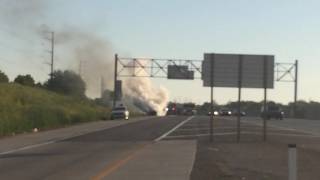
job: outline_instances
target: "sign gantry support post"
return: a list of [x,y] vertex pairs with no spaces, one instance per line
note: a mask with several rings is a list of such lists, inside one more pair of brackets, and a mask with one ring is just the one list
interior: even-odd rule
[[297,93],[298,89],[298,60],[295,60],[295,72],[294,87],[295,85],[294,89],[295,87],[294,92],[294,118],[297,118],[297,95],[298,91]]
[[295,63],[276,63],[275,69],[276,73],[276,77],[275,81],[280,82],[287,82],[294,83],[294,95],[293,100],[294,104],[293,104],[291,116],[293,117],[297,117],[297,107],[298,85],[298,60],[295,60]]

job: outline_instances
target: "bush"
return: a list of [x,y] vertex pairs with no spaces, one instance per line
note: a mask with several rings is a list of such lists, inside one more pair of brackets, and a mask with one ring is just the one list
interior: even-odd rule
[[48,90],[55,91],[55,92],[67,95],[82,97],[85,97],[85,83],[80,76],[73,72],[74,71],[70,71],[66,70],[68,71],[55,71],[52,76],[52,78],[48,80],[45,84],[45,86]]
[[0,84],[0,136],[7,135],[13,133],[18,133],[32,131],[33,128],[48,129],[69,125],[76,123],[91,121],[97,120],[107,116],[110,110],[96,105],[90,101],[85,99],[81,99],[74,97],[70,97],[62,95],[42,89],[38,88],[24,86],[17,84],[11,84]]

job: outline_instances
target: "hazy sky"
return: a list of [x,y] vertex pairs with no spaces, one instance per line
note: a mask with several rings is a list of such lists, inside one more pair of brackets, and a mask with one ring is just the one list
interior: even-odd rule
[[[167,58],[180,58],[203,59],[203,52],[261,54],[274,54],[276,62],[294,62],[295,58],[299,60],[299,99],[320,101],[320,88],[318,76],[320,76],[320,51],[318,51],[320,44],[320,10],[320,1],[303,0],[240,0],[236,1],[226,0],[198,0],[166,0],[156,1],[138,0],[134,1],[126,0],[51,0],[0,0],[1,10],[6,9],[10,12],[1,13],[0,22],[0,69],[8,74],[11,80],[18,74],[30,74],[40,81],[44,81],[47,77],[49,68],[45,63],[49,58],[47,52],[48,44],[30,24],[32,22],[37,25],[44,24],[57,31],[62,28],[70,27],[91,33],[110,43],[110,52],[117,53],[121,56]],[[209,88],[203,88],[201,80],[189,81],[183,81],[161,79],[152,81],[169,89],[171,99],[181,101],[194,101],[198,102],[209,101]],[[275,89],[268,91],[269,99],[286,103],[293,100],[293,83],[275,83]],[[221,104],[237,98],[237,89],[215,88],[214,93],[215,100]],[[68,55],[68,51],[58,44],[56,48],[57,54],[57,63],[56,68],[63,68],[76,67],[65,60]],[[242,99],[260,101],[263,97],[263,90],[255,89],[244,89]],[[23,4],[22,8],[14,8],[15,12],[7,6],[7,1],[16,2],[15,7]],[[25,18],[24,13],[32,13],[32,18]],[[105,60],[112,61],[112,56],[108,55]],[[17,14],[17,18],[11,18]],[[33,5],[37,6],[34,10]]]

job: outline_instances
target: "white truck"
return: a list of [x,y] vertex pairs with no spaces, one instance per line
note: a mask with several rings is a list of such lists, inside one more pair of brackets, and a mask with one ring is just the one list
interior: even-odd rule
[[111,112],[111,116],[110,118],[111,120],[118,119],[122,119],[129,120],[129,112],[125,106],[117,106],[113,108]]

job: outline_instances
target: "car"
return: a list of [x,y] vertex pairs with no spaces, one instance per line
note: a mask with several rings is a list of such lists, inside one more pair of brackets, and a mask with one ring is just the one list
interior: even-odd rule
[[111,118],[110,118],[111,120],[118,119],[123,119],[128,120],[129,118],[129,112],[126,107],[122,106],[118,106],[120,107],[116,107],[112,109],[111,114]]
[[149,110],[147,113],[148,116],[157,116],[157,112],[154,110]]
[[240,116],[246,116],[246,112],[242,111],[241,110],[239,114],[238,111],[239,110],[234,110],[232,113],[232,115],[237,116],[240,114]]
[[266,120],[273,119],[283,120],[284,116],[284,112],[282,111],[280,107],[276,106],[267,106],[266,109],[266,111],[263,111],[264,108],[262,107],[261,117],[264,118],[268,119]]
[[[219,115],[219,111],[215,110],[213,111],[214,113],[213,114],[214,116],[218,116]],[[210,116],[211,114],[210,110],[207,115]]]
[[184,110],[183,111],[183,115],[191,116],[195,114],[194,110],[190,109],[186,109]]
[[232,114],[231,110],[224,108],[222,109],[220,109],[219,114],[219,115],[224,116],[231,116]]

